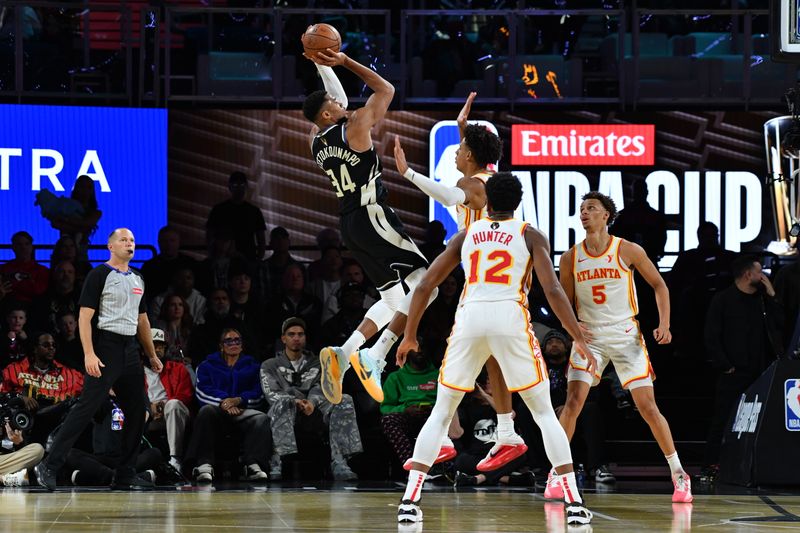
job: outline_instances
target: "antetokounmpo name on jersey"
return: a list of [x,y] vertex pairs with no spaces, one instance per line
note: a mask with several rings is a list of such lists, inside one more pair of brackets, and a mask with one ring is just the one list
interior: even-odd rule
[[619,270],[615,268],[595,268],[593,269],[589,269],[577,272],[576,277],[577,281],[580,282],[598,279],[621,279],[621,275]]
[[316,162],[321,169],[326,159],[332,157],[342,160],[342,162],[351,166],[356,166],[361,162],[361,158],[356,154],[353,153],[345,148],[337,146],[326,146],[317,153],[316,158]]

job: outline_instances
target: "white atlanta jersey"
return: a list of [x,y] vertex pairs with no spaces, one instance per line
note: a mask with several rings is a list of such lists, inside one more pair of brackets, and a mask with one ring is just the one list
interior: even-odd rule
[[467,275],[467,279],[460,300],[461,304],[480,301],[516,301],[527,308],[527,294],[531,284],[532,258],[525,239],[526,222],[516,219],[494,220],[487,217],[471,223],[467,230],[461,252],[461,259]]
[[[473,222],[487,217],[488,213],[486,205],[481,209],[476,210],[467,207],[462,204],[456,204],[458,231],[469,228],[470,224]],[[492,175],[490,172],[479,172],[471,177],[481,180],[485,184]]]
[[610,324],[632,318],[638,313],[637,299],[632,270],[625,265],[620,256],[621,239],[612,235],[605,251],[595,257],[588,252],[584,241],[574,246],[573,263],[573,271],[577,314],[580,321],[590,324]]

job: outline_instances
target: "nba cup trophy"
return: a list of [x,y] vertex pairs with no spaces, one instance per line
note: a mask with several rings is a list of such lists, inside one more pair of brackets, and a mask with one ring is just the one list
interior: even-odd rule
[[768,174],[766,178],[772,205],[777,240],[769,245],[768,250],[779,255],[785,255],[793,252],[791,245],[795,243],[800,231],[800,86],[786,92],[785,98],[789,108],[790,116],[777,117],[764,123],[764,131]]

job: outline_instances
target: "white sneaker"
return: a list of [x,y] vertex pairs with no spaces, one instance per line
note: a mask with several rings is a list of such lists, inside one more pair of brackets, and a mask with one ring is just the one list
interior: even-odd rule
[[590,523],[593,517],[592,512],[586,507],[584,503],[576,503],[574,502],[566,505],[566,520],[568,525],[585,525]]
[[179,458],[175,456],[171,456],[168,462],[171,467],[175,469],[178,473],[182,474],[182,466],[181,462]]
[[407,523],[415,523],[422,522],[423,518],[422,510],[420,508],[418,504],[420,502],[414,502],[410,500],[402,500],[398,508],[398,523],[402,524]]
[[16,472],[3,475],[0,476],[0,483],[7,487],[11,487],[28,486],[29,484],[27,469],[23,469]]
[[195,468],[193,472],[197,482],[202,483],[211,483],[213,480],[213,475],[214,473],[212,465],[207,463],[204,463]]
[[246,466],[244,476],[247,481],[268,481],[268,476],[260,467],[257,463],[253,463]]

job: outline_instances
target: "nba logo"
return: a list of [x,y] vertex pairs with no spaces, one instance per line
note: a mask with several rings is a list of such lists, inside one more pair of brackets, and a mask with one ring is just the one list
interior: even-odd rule
[[[460,139],[458,123],[454,120],[436,122],[430,133],[430,162],[429,173],[430,179],[448,186],[456,186],[457,182],[463,175],[457,170],[455,161]],[[448,240],[458,231],[456,206],[446,207],[431,198],[429,204],[429,220],[437,220],[442,222],[447,233]],[[469,121],[470,124],[481,124],[494,133],[499,134],[496,128],[491,122],[479,120],[477,121]],[[496,163],[489,168],[496,171]]]
[[787,431],[800,431],[800,379],[790,379],[785,381],[784,387],[785,395],[785,423]]

